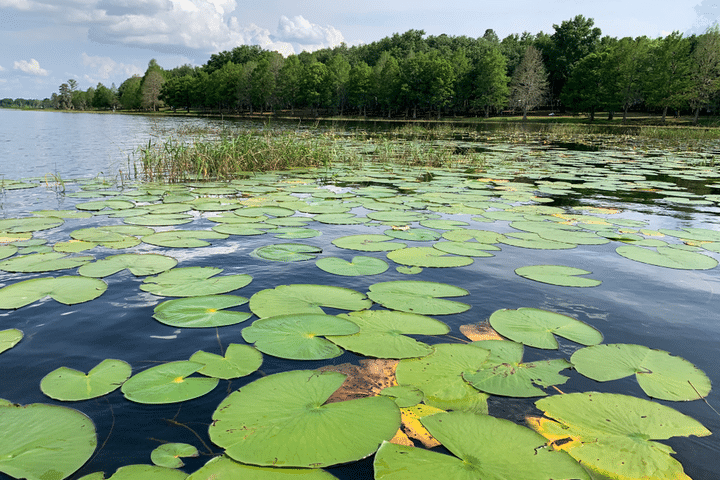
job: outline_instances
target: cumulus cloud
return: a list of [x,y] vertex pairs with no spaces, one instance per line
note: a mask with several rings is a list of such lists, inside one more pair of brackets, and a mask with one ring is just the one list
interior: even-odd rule
[[284,15],[280,17],[277,33],[274,36],[277,40],[286,42],[295,43],[302,45],[314,45],[333,46],[338,45],[343,41],[343,37],[340,31],[331,26],[323,27],[317,24],[313,24],[301,16],[296,16],[290,19]]
[[0,64],[0,72],[4,71],[5,70]]
[[105,79],[122,75],[126,77],[143,74],[143,70],[135,65],[119,63],[109,57],[91,56],[84,52],[81,55],[83,65],[88,67],[94,71],[94,77]]
[[14,69],[19,70],[25,73],[30,75],[41,76],[48,76],[48,71],[40,67],[39,63],[36,59],[32,58],[29,62],[25,60],[15,61],[14,64]]

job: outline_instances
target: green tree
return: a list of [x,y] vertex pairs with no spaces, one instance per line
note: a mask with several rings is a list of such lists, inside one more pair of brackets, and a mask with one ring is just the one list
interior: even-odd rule
[[327,80],[329,74],[326,66],[319,62],[314,61],[304,66],[302,71],[300,92],[304,103],[312,109],[314,117],[318,115],[318,109],[328,104],[330,94],[328,86],[329,84]]
[[720,30],[716,24],[699,37],[691,58],[690,74],[689,79],[688,102],[693,111],[693,125],[697,125],[700,110],[709,106],[711,102],[720,90]]
[[348,96],[350,104],[357,108],[362,115],[366,116],[367,110],[372,94],[372,83],[373,73],[371,68],[364,62],[360,62],[349,70],[348,81]]
[[111,109],[113,102],[113,95],[110,89],[106,87],[101,83],[98,83],[92,100],[92,107],[99,110]]
[[162,85],[165,81],[162,68],[157,63],[155,59],[151,59],[141,83],[141,104],[143,108],[155,111],[162,105],[160,98],[160,96]]
[[497,110],[506,105],[509,97],[508,78],[506,74],[506,59],[501,53],[498,45],[494,44],[484,43],[476,52],[475,68],[473,74],[474,78],[471,105],[482,110],[485,117],[489,116],[491,110]]
[[331,95],[331,102],[336,113],[338,112],[342,117],[344,108],[348,100],[348,84],[351,67],[349,63],[343,55],[338,54],[334,54],[327,63],[329,87]]
[[374,90],[378,102],[382,109],[386,109],[388,118],[390,118],[393,109],[399,107],[398,98],[400,92],[401,80],[401,76],[400,67],[397,59],[388,52],[384,52],[381,56],[377,64],[373,67],[374,85]]
[[251,95],[252,103],[259,108],[261,113],[271,100],[276,89],[276,77],[271,69],[270,61],[267,57],[257,61],[257,66],[253,71],[251,77]]
[[300,86],[303,67],[297,55],[290,55],[285,60],[279,73],[278,83],[280,95],[283,102],[291,107],[291,115],[294,115],[294,109],[300,100]]
[[690,50],[691,46],[689,40],[685,38],[678,32],[674,32],[663,39],[653,42],[650,46],[648,66],[649,70],[644,86],[646,101],[648,105],[662,109],[662,122],[665,123],[668,108],[680,109],[687,104],[686,96],[689,86]]
[[610,118],[615,105],[623,110],[623,123],[627,122],[627,113],[630,108],[643,102],[645,98],[644,91],[644,82],[648,75],[648,54],[650,42],[646,37],[639,37],[635,39],[626,36],[607,48],[608,54],[608,60],[603,71],[605,89],[609,98],[609,114]]
[[527,120],[527,112],[537,106],[542,104],[547,95],[549,86],[547,78],[547,73],[544,66],[541,53],[534,46],[529,45],[526,50],[520,63],[515,71],[510,84],[510,103],[513,108],[517,107],[520,108],[523,114],[523,121]]
[[59,88],[59,94],[55,99],[56,101],[53,107],[60,110],[64,110],[72,108],[72,92],[68,83],[62,83]]
[[589,115],[590,121],[594,121],[595,114],[603,105],[606,98],[603,84],[604,62],[607,58],[607,52],[600,53],[602,54],[591,53],[579,61],[575,67],[563,90],[560,98],[561,102],[573,111],[584,112]]

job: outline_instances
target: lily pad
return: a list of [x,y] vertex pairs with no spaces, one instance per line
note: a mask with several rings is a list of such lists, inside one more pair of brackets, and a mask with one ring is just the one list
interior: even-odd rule
[[26,217],[24,218],[13,218],[0,220],[0,232],[12,233],[13,234],[40,231],[58,227],[64,223],[63,219],[55,217]]
[[24,336],[22,331],[18,329],[13,329],[0,330],[0,353],[1,353],[15,346]]
[[116,471],[108,480],[184,480],[187,476],[184,472],[170,468],[151,465],[145,465],[139,464],[137,465],[128,465],[118,468]]
[[473,258],[462,256],[449,256],[447,253],[432,247],[408,247],[387,253],[388,258],[399,264],[408,266],[429,267],[439,267],[437,268],[466,266],[473,263]]
[[542,237],[535,233],[529,232],[519,232],[515,233],[507,233],[504,238],[500,240],[501,243],[522,248],[549,250],[568,249],[577,248],[576,244],[562,242],[553,240],[549,240]]
[[77,276],[63,276],[52,278],[41,278],[26,280],[0,288],[0,309],[16,309],[49,296],[60,303],[71,305],[90,301],[100,296],[107,288],[107,284],[101,280]]
[[537,448],[543,443],[543,438],[531,430],[507,420],[465,412],[449,412],[434,414],[421,419],[423,426],[449,450],[454,456],[414,447],[396,445],[385,442],[378,451],[374,460],[375,480],[406,480],[441,479],[458,480],[489,479],[516,479],[531,480],[572,479],[591,480],[588,475],[579,464],[564,452]]
[[339,248],[362,251],[370,251],[374,252],[389,251],[405,248],[406,244],[398,242],[392,242],[393,238],[386,235],[376,234],[368,234],[364,235],[354,235],[337,238],[331,242]]
[[426,315],[440,315],[460,313],[469,309],[470,305],[450,300],[446,300],[440,297],[455,297],[469,295],[468,291],[461,288],[443,283],[406,280],[408,281],[394,281],[377,283],[370,286],[368,296],[373,301],[380,304],[389,309]]
[[172,269],[153,277],[146,278],[140,288],[142,290],[160,296],[189,297],[222,294],[241,288],[249,284],[252,280],[252,276],[243,274],[237,275],[215,276],[223,271],[223,269],[212,267],[185,267]]
[[711,269],[718,265],[717,260],[704,254],[677,249],[669,246],[660,246],[653,250],[632,245],[625,245],[616,248],[616,252],[622,256],[631,260],[647,264],[676,269],[693,270],[702,270]]
[[200,469],[188,476],[186,480],[231,479],[238,478],[250,480],[281,480],[285,479],[302,480],[332,480],[338,478],[323,470],[318,469],[281,468],[275,467],[262,467],[254,465],[248,465],[237,462],[228,457],[223,455],[210,460]]
[[189,361],[200,363],[205,366],[197,372],[203,375],[221,379],[229,379],[238,378],[249,375],[259,369],[263,361],[261,353],[257,350],[247,345],[233,344],[231,342],[223,356],[201,351],[196,352],[190,357]]
[[130,225],[151,226],[173,226],[186,224],[193,221],[193,216],[188,214],[183,214],[179,213],[173,214],[161,214],[151,213],[151,214],[132,216],[126,216],[123,221],[123,222]]
[[59,252],[52,252],[48,253],[39,253],[17,256],[5,261],[0,262],[0,269],[9,272],[15,272],[30,273],[56,271],[77,267],[95,259],[91,256],[85,256],[71,257]]
[[592,272],[573,267],[558,265],[535,265],[517,268],[514,272],[519,276],[540,282],[559,286],[578,287],[593,287],[601,284],[603,282],[591,278],[581,277],[579,276],[591,274]]
[[344,276],[376,275],[384,272],[388,269],[388,265],[385,261],[373,257],[361,256],[354,256],[351,262],[337,257],[327,257],[316,260],[316,266],[325,271],[334,274]]
[[124,361],[111,359],[105,359],[87,373],[65,367],[61,367],[49,373],[42,379],[40,387],[44,394],[53,399],[64,401],[76,401],[99,397],[107,394],[119,388],[131,375],[131,366]]
[[88,242],[96,243],[107,248],[120,249],[129,248],[140,244],[141,240],[135,237],[138,235],[149,235],[155,231],[147,227],[124,225],[118,226],[93,227],[75,230],[69,234],[73,239]]
[[414,334],[421,335],[446,335],[450,330],[444,323],[425,316],[411,313],[379,310],[365,310],[338,316],[349,320],[360,327],[360,331],[354,334],[339,336],[330,335],[325,337],[345,349],[370,357],[400,359],[426,356],[433,352],[432,347],[406,336]]
[[344,352],[332,342],[320,337],[327,335],[352,335],[361,329],[353,322],[329,315],[321,314],[289,314],[260,319],[242,331],[243,339],[249,343],[254,343],[256,348],[263,353],[277,357],[296,360],[317,360],[333,358],[340,355]]
[[123,210],[135,207],[134,203],[129,201],[113,199],[108,200],[92,201],[76,204],[75,207],[80,210],[99,212],[106,209],[113,210]]
[[278,244],[267,245],[256,249],[253,253],[261,258],[274,261],[289,262],[302,261],[315,259],[318,254],[322,253],[322,249],[311,245],[288,243]]
[[493,245],[470,242],[441,241],[433,244],[433,248],[445,253],[449,253],[455,255],[471,257],[491,257],[495,256],[487,251],[497,251],[501,249]]
[[95,427],[87,416],[76,410],[60,406],[40,404],[18,405],[0,403],[0,429],[3,433],[0,437],[0,471],[15,478],[25,478],[29,480],[62,479],[70,476],[88,460],[95,450],[97,443]]
[[602,334],[590,325],[568,316],[535,308],[519,308],[516,310],[502,309],[494,312],[489,319],[491,326],[500,334],[514,341],[533,347],[547,349],[558,349],[558,344],[554,334],[583,345],[594,345],[600,343],[603,339]]
[[669,446],[655,441],[677,436],[706,436],[712,433],[696,421],[669,407],[650,401],[626,395],[592,392],[549,396],[537,401],[536,406],[545,413],[545,417],[528,419],[530,426],[552,442],[553,449],[564,450],[592,471],[608,477],[632,480],[677,478],[688,479],[680,463],[669,455],[674,452]]
[[417,241],[434,241],[441,237],[441,234],[437,231],[425,228],[410,228],[406,230],[398,229],[399,230],[391,229],[385,230],[383,233],[388,236],[402,240]]
[[166,443],[154,449],[151,453],[151,461],[157,466],[169,468],[179,468],[185,465],[180,458],[183,457],[197,457],[199,454],[197,448],[191,445],[182,443]]
[[18,249],[18,247],[14,245],[0,245],[0,259],[4,259],[10,257],[16,253],[17,253]]
[[228,235],[223,233],[219,233],[215,231],[199,230],[170,230],[172,231],[161,232],[143,236],[142,242],[158,246],[176,248],[189,248],[202,247],[210,245],[209,240],[227,239]]
[[379,393],[379,395],[388,396],[394,399],[395,403],[401,408],[413,407],[423,400],[423,392],[412,386],[404,386],[398,385],[384,388]]
[[248,302],[247,298],[231,295],[206,295],[201,296],[176,299],[163,302],[155,307],[153,317],[164,324],[180,328],[201,328],[226,326],[240,323],[250,318],[252,314],[248,312],[225,311],[226,308],[242,305]]
[[165,255],[155,254],[119,254],[106,257],[93,263],[85,264],[78,269],[78,273],[83,276],[96,278],[100,278],[115,274],[127,268],[134,276],[141,276],[154,275],[169,270],[177,265],[177,259]]
[[251,311],[261,318],[289,314],[312,313],[325,314],[321,307],[327,307],[354,311],[369,308],[373,303],[363,294],[351,289],[329,286],[300,284],[281,285],[273,289],[267,289],[259,291],[251,297],[249,306]]
[[588,347],[576,351],[571,358],[576,370],[583,375],[601,382],[623,378],[634,374],[641,387],[648,396],[662,400],[679,401],[693,400],[707,396],[711,388],[711,382],[705,374],[691,363],[682,358],[674,356],[665,351],[652,349],[642,345],[626,344],[607,344]]
[[205,366],[201,363],[186,361],[175,361],[153,367],[138,373],[122,384],[121,391],[127,399],[138,403],[149,404],[161,404],[181,402],[199,397],[208,393],[213,390],[219,381],[217,378],[199,377],[188,377]]
[[400,425],[400,414],[397,406],[390,397],[377,396],[332,403],[325,403],[328,398],[345,381],[345,375],[335,372],[296,370],[267,376],[246,385],[223,400],[214,413],[209,432],[211,440],[225,450],[227,455],[242,463],[269,466],[317,468],[354,461],[371,455],[383,441],[392,438]]

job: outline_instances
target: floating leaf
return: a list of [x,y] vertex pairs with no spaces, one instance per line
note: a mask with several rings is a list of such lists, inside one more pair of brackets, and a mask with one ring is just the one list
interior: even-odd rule
[[292,239],[297,239],[312,238],[321,235],[320,231],[314,229],[301,227],[282,227],[272,231],[272,233],[275,238]]
[[[444,413],[445,411],[429,405],[420,404],[404,408],[401,408],[402,428],[408,437],[415,439],[421,442],[425,448],[433,448],[439,446],[440,442],[431,435],[426,428],[421,424],[421,418],[438,413]],[[395,387],[398,388],[405,388],[403,387]]]
[[0,403],[0,471],[15,478],[25,478],[29,480],[60,480],[68,477],[77,470],[90,458],[96,447],[97,443],[95,427],[90,419],[79,411],[64,407],[44,404],[17,405]]
[[489,324],[488,322],[482,322],[475,324],[461,325],[459,328],[460,332],[469,339],[473,341],[488,340],[504,340]]
[[169,300],[161,303],[155,307],[153,317],[164,324],[180,328],[198,328],[228,326],[243,322],[253,315],[248,312],[225,311],[223,309],[248,303],[248,298],[230,295],[206,295],[201,296]]
[[404,358],[422,357],[433,352],[432,347],[405,336],[409,334],[428,335],[443,335],[449,333],[449,328],[444,323],[425,316],[411,313],[377,310],[366,310],[342,315],[338,318],[344,318],[349,320],[360,327],[360,331],[354,334],[341,336],[327,336],[327,339],[346,349],[366,356],[397,359]]
[[318,254],[322,253],[322,249],[311,245],[288,243],[283,244],[274,244],[261,247],[255,250],[254,253],[261,258],[274,261],[289,262],[302,261],[315,259]]
[[367,309],[373,304],[364,294],[350,289],[338,287],[318,285],[294,284],[296,285],[281,285],[273,289],[262,290],[253,295],[250,300],[250,310],[260,318],[288,314],[312,313],[321,314],[325,312],[319,307],[327,307],[353,311]]
[[695,270],[704,270],[713,268],[719,264],[715,259],[706,255],[678,249],[667,246],[660,246],[653,250],[632,245],[625,245],[616,248],[616,252],[622,256],[631,260],[647,264],[676,269]]
[[447,240],[457,242],[467,242],[471,240],[474,240],[482,244],[490,244],[499,243],[504,237],[504,235],[493,231],[472,229],[456,229],[454,230],[446,231],[441,236]]
[[491,356],[475,372],[463,372],[463,378],[479,390],[494,395],[517,397],[531,397],[548,395],[535,385],[545,387],[566,383],[568,377],[559,375],[559,371],[572,367],[571,363],[563,359],[548,360],[526,363],[522,363],[523,348],[522,344],[500,340],[486,340],[473,343],[474,345],[491,351]]
[[18,247],[14,245],[0,245],[0,259],[4,259],[10,257],[16,253],[17,253],[18,249]]
[[154,449],[151,453],[151,461],[157,466],[169,468],[179,468],[185,465],[179,457],[197,457],[199,454],[196,447],[188,444],[180,443],[166,443]]
[[473,259],[468,257],[458,256],[449,256],[444,252],[431,247],[408,247],[387,253],[387,257],[397,263],[408,266],[429,267],[457,267],[469,265],[473,263]]
[[393,238],[386,235],[376,234],[368,234],[366,235],[354,235],[337,238],[331,242],[335,245],[340,248],[353,250],[378,252],[383,251],[390,251],[405,248],[407,244],[396,242],[392,242]]
[[154,232],[152,229],[145,227],[124,225],[118,226],[94,227],[75,230],[69,234],[73,239],[88,242],[93,242],[108,248],[118,249],[129,248],[140,244],[141,242],[135,235],[148,235]]
[[106,257],[104,259],[84,265],[78,269],[78,273],[83,276],[96,278],[100,278],[115,274],[127,268],[134,276],[141,276],[154,275],[168,270],[176,266],[178,262],[175,258],[164,255],[156,254],[119,254]]
[[600,343],[603,337],[601,333],[589,325],[571,317],[548,311],[535,308],[519,308],[516,310],[502,309],[494,312],[489,319],[491,326],[500,334],[512,340],[532,347],[548,349],[558,349],[558,344],[554,334],[572,341],[585,345],[592,345]]
[[24,336],[22,331],[13,328],[13,329],[0,330],[0,353],[1,353],[15,346]]
[[424,228],[411,228],[406,230],[402,230],[388,229],[383,232],[385,235],[402,240],[417,241],[435,241],[442,235],[437,231]]
[[64,401],[76,401],[99,397],[107,394],[119,388],[131,375],[131,366],[124,361],[111,359],[105,359],[87,373],[65,367],[61,367],[49,373],[42,379],[40,387],[44,394],[54,399]]
[[487,394],[480,392],[465,381],[462,377],[463,372],[477,371],[489,355],[489,351],[467,344],[435,344],[433,353],[425,357],[417,359],[405,359],[400,361],[396,370],[397,381],[401,385],[412,385],[423,391],[425,403],[442,409],[465,410],[480,413],[487,413]]
[[333,274],[346,276],[376,275],[384,272],[388,269],[388,265],[385,261],[373,257],[361,256],[354,256],[351,262],[337,257],[327,257],[316,260],[316,266],[325,271]]
[[259,351],[247,345],[232,344],[231,342],[223,356],[201,351],[196,352],[190,357],[189,361],[200,363],[205,366],[197,372],[203,375],[221,379],[231,379],[246,376],[258,370],[262,363],[262,356]]
[[150,213],[152,214],[133,216],[126,216],[123,221],[125,223],[130,225],[151,226],[175,226],[189,223],[193,221],[193,216],[188,214],[160,214]]
[[343,351],[330,341],[319,337],[327,335],[352,335],[361,329],[354,323],[334,316],[322,314],[289,314],[260,319],[242,331],[243,339],[249,343],[254,343],[256,348],[266,354],[282,358],[298,360],[316,360],[332,358],[342,355]]
[[399,266],[395,269],[400,273],[408,275],[417,274],[421,273],[424,269],[420,267]]
[[401,408],[413,407],[423,400],[423,392],[412,386],[402,386],[398,385],[384,388],[379,393],[379,395],[388,396],[394,399],[395,403]]
[[212,267],[185,267],[172,269],[153,277],[147,277],[139,289],[160,296],[166,296],[187,297],[213,295],[229,292],[244,287],[252,281],[252,277],[248,275],[230,275],[214,277],[224,269]]
[[326,403],[331,403],[372,396],[379,395],[384,388],[398,385],[395,379],[395,371],[398,361],[385,359],[360,359],[358,364],[349,363],[326,365],[316,370],[320,372],[329,371],[339,372],[347,376],[342,384],[328,399]]
[[439,315],[460,313],[469,309],[470,305],[463,303],[444,299],[439,297],[455,297],[469,295],[468,291],[464,289],[443,283],[407,280],[409,281],[394,281],[377,283],[370,286],[368,296],[373,301],[380,304],[389,309],[415,313],[423,315]]
[[501,249],[493,245],[484,244],[472,242],[462,242],[444,241],[435,243],[433,247],[441,252],[471,257],[491,257],[494,255],[486,252],[489,250],[494,252]]
[[528,419],[530,426],[552,442],[553,448],[566,451],[585,466],[593,471],[605,476],[630,480],[659,479],[690,479],[683,472],[682,465],[668,454],[675,453],[669,446],[653,441],[688,435],[705,436],[711,433],[697,421],[678,412],[672,408],[639,398],[617,394],[590,392],[550,396],[537,401],[536,406],[548,417]]
[[72,240],[64,242],[59,242],[53,245],[53,250],[58,252],[67,253],[77,253],[95,248],[98,244],[93,242],[89,242],[78,240]]
[[65,253],[51,252],[49,253],[39,253],[17,256],[5,261],[0,262],[0,269],[9,272],[20,272],[27,273],[55,271],[74,268],[84,264],[95,259],[91,256],[68,257]]
[[40,231],[58,227],[64,223],[63,219],[55,217],[28,217],[24,218],[13,218],[0,220],[0,232],[13,234]]
[[77,276],[63,276],[52,278],[41,278],[26,280],[4,287],[0,291],[0,309],[16,309],[49,296],[58,302],[69,305],[90,301],[100,296],[107,288],[107,284],[101,280]]
[[176,248],[191,248],[207,246],[211,244],[207,240],[227,239],[228,235],[214,231],[200,230],[170,230],[172,231],[161,232],[143,236],[142,242],[158,246]]
[[576,479],[589,480],[590,478],[580,465],[563,452],[538,448],[544,439],[531,430],[507,420],[465,412],[446,412],[424,417],[421,422],[454,456],[418,448],[384,443],[378,451],[374,460],[375,480],[416,480],[441,478],[455,480],[488,479],[518,479],[529,480]]
[[184,480],[187,476],[184,472],[170,468],[163,467],[152,465],[127,465],[117,469],[116,472],[107,480]]
[[519,276],[540,282],[559,286],[578,287],[592,287],[602,284],[600,280],[582,277],[579,276],[593,273],[591,272],[573,267],[557,265],[535,265],[517,268],[514,272]]
[[75,207],[80,210],[93,211],[98,212],[105,209],[114,210],[123,210],[135,207],[134,203],[129,201],[113,199],[108,200],[92,201],[76,204]]
[[248,465],[237,462],[226,456],[219,456],[210,460],[200,469],[188,476],[186,480],[240,479],[255,480],[282,480],[285,478],[296,480],[332,480],[338,478],[323,470],[317,469],[281,468],[271,467],[262,467],[254,465]]
[[641,387],[648,396],[664,400],[677,401],[694,400],[708,395],[711,388],[710,380],[704,373],[687,360],[671,355],[666,351],[651,349],[643,345],[623,344],[608,344],[589,347],[578,350],[572,355],[571,360],[578,372],[585,376],[601,382],[623,378],[634,374]]
[[303,467],[318,468],[358,460],[372,454],[383,440],[391,439],[400,425],[399,409],[389,397],[377,396],[326,404],[327,399],[346,379],[341,373],[295,370],[267,376],[246,385],[223,400],[214,413],[209,432],[212,441],[226,450],[226,454],[240,462],[264,466]]
[[181,402],[199,397],[208,393],[213,390],[219,381],[217,378],[197,377],[188,377],[202,368],[204,364],[188,361],[175,361],[153,367],[138,373],[122,384],[121,391],[127,399],[138,403],[149,404],[161,404]]
[[548,240],[539,236],[538,234],[529,232],[519,232],[517,233],[507,233],[504,238],[500,240],[501,243],[523,248],[534,249],[571,249],[576,247],[578,245],[552,240]]

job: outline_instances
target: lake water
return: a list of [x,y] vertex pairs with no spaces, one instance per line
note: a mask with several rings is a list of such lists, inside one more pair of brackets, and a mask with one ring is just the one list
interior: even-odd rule
[[[715,387],[720,383],[720,272],[719,267],[708,270],[677,270],[634,262],[616,255],[617,240],[604,245],[582,245],[570,250],[533,250],[506,245],[492,258],[477,258],[471,266],[425,270],[411,277],[397,272],[392,261],[388,272],[377,276],[341,277],[319,270],[312,261],[290,263],[270,262],[249,254],[262,245],[283,242],[266,235],[234,236],[200,249],[169,249],[142,244],[127,251],[168,254],[180,260],[178,267],[209,266],[225,268],[223,274],[250,274],[254,281],[234,294],[250,298],[255,292],[285,284],[306,283],[341,286],[365,293],[374,282],[411,279],[442,282],[468,289],[469,296],[458,299],[473,306],[466,313],[437,317],[448,324],[454,337],[462,338],[458,326],[486,320],[496,309],[532,307],[556,311],[589,323],[604,334],[604,343],[632,343],[664,350],[688,360],[708,374]],[[244,343],[239,332],[252,322],[215,329],[175,329],[153,320],[153,308],[166,299],[139,290],[142,280],[125,271],[104,279],[110,285],[104,294],[91,302],[68,306],[47,299],[13,311],[0,310],[0,329],[17,328],[25,333],[21,343],[0,355],[0,397],[22,405],[38,402],[70,406],[88,415],[96,425],[99,445],[93,458],[71,478],[102,470],[108,477],[123,464],[150,463],[150,451],[164,442],[187,442],[205,453],[199,459],[187,459],[185,471],[192,472],[223,449],[211,444],[206,432],[214,409],[229,392],[263,376],[291,369],[311,369],[331,364],[356,363],[360,357],[348,352],[330,361],[293,362],[265,355],[261,371],[220,385],[208,395],[181,404],[147,405],[127,401],[119,390],[100,398],[79,402],[55,402],[41,393],[40,381],[47,373],[61,366],[87,371],[105,358],[125,359],[136,372],[167,361],[184,360],[200,349],[218,353],[219,344]],[[9,111],[0,108],[0,179],[43,178],[36,188],[0,192],[1,218],[20,217],[41,209],[68,209],[93,198],[76,198],[66,194],[80,190],[78,184],[69,182],[64,193],[56,180],[98,177],[114,180],[130,173],[128,157],[136,147],[187,126],[223,127],[222,121],[138,116]],[[580,195],[547,195],[565,209],[581,205],[620,209],[620,218],[645,222],[644,230],[696,227],[720,230],[717,203],[694,205],[664,200],[658,192],[621,193],[598,187]],[[720,479],[720,415],[720,396],[714,389],[705,401],[660,402],[696,419],[713,432],[711,436],[667,439],[687,473],[694,480]],[[586,269],[603,284],[590,288],[559,287],[520,278],[513,270],[529,265],[560,264]],[[358,254],[386,259],[385,253],[360,253],[335,247],[330,241],[340,236],[383,232],[388,226],[347,226],[309,223],[323,235],[290,242],[322,247],[324,255],[349,259]],[[708,165],[706,178],[679,177],[669,169],[638,171],[634,176],[681,187],[697,194],[718,194],[716,167]],[[600,384],[571,371],[562,372],[571,379],[559,388],[566,392],[607,391],[647,398],[633,377]],[[87,219],[68,219],[62,226],[33,234],[51,244],[69,239],[70,232],[80,228],[122,223],[122,219],[99,216]],[[542,151],[559,163],[587,162],[602,155],[614,155],[618,165],[632,161],[636,154],[602,149],[579,153],[563,148]],[[533,401],[495,397],[490,400],[490,414],[518,422],[533,412]],[[372,478],[372,458],[328,470],[340,478]],[[558,353],[526,348],[526,361],[570,356],[579,346],[563,339]],[[508,221],[474,222],[471,214],[442,214],[471,224],[470,228],[512,232]],[[30,278],[76,274],[69,270],[38,274],[0,273],[0,287]],[[208,229],[215,225],[206,213],[193,212],[193,225],[178,228]],[[479,142],[479,147],[517,155],[516,146]],[[119,252],[101,247],[86,252],[99,258]],[[624,170],[621,182],[641,181]],[[420,338],[429,343],[450,341],[442,338]],[[425,242],[410,242],[409,246],[428,246]],[[557,174],[551,182],[569,180]],[[720,254],[704,251],[706,255],[718,259]],[[658,148],[657,156],[670,155]]]

